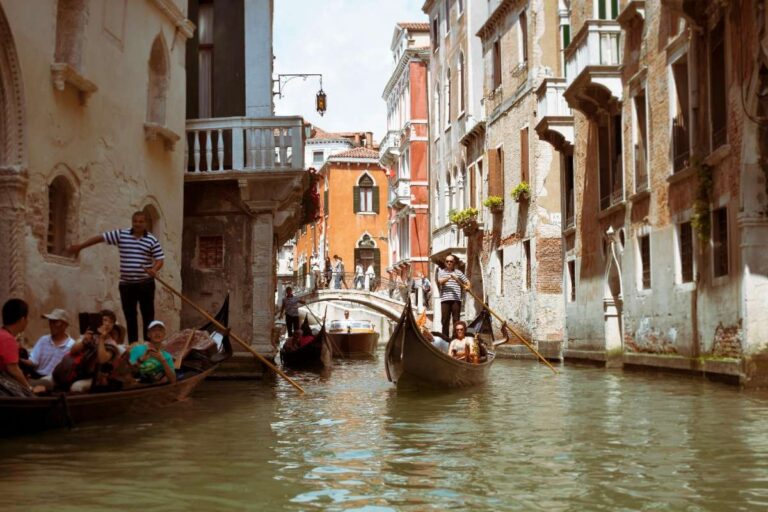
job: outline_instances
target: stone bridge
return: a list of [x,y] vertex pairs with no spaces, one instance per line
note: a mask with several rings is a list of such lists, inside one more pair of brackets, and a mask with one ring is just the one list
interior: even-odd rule
[[331,301],[344,301],[356,303],[367,307],[387,317],[392,320],[396,321],[400,318],[405,304],[404,301],[395,299],[381,292],[373,292],[361,290],[349,289],[322,289],[310,291],[300,292],[295,295],[302,299],[308,304]]

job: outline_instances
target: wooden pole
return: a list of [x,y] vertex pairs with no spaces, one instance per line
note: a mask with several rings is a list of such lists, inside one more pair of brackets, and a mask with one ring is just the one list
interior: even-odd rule
[[184,357],[186,351],[196,331],[193,327],[190,333],[182,350],[178,358],[175,362],[174,367],[178,371],[181,367],[182,361]]
[[506,321],[501,317],[471,290],[469,286],[456,281],[468,292],[486,309],[495,317],[500,321],[501,321],[503,326],[511,330],[527,347],[530,350],[543,362],[556,374],[559,372],[524,338],[512,327],[508,325]]
[[240,338],[217,320],[202,308],[179,292],[161,278],[155,274],[154,278],[166,287],[175,295],[194,308],[206,318],[220,329],[227,331],[229,336],[233,339],[243,348],[249,352],[257,359],[286,380],[295,388],[303,394],[305,391],[299,384],[294,381]]

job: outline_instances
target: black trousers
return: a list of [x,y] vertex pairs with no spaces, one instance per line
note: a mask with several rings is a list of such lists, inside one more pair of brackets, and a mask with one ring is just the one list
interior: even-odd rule
[[126,322],[127,332],[128,337],[127,342],[130,343],[138,341],[138,327],[137,304],[141,311],[143,330],[143,336],[144,340],[148,340],[148,326],[150,322],[154,320],[154,305],[155,283],[154,279],[147,280],[134,283],[120,283],[119,288],[121,303]]
[[294,316],[286,314],[285,316],[286,320],[287,333],[289,338],[292,336],[294,331],[298,331],[300,329],[299,316]]
[[461,306],[461,301],[451,300],[441,302],[442,334],[449,339],[453,339],[449,335],[449,330],[460,320]]

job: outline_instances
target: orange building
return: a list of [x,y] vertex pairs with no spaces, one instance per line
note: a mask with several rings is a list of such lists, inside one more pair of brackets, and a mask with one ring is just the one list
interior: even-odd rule
[[[294,266],[299,276],[304,276],[309,272],[311,258],[314,253],[320,257],[337,255],[342,257],[347,275],[346,284],[353,287],[352,275],[358,262],[365,270],[372,266],[377,278],[381,277],[383,268],[381,258],[388,253],[388,217],[386,209],[387,193],[387,176],[384,168],[379,165],[379,152],[367,147],[357,147],[330,156],[320,170],[318,183],[321,200],[321,220],[303,227],[297,237]],[[322,260],[319,267],[324,268]]]

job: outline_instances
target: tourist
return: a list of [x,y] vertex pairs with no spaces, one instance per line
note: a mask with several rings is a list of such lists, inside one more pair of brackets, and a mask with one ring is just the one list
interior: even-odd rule
[[173,358],[168,352],[162,349],[162,344],[166,337],[166,331],[164,323],[158,320],[153,320],[148,327],[149,341],[135,346],[130,350],[129,363],[137,368],[140,381],[144,383],[156,383],[165,379],[172,384],[176,381]]
[[355,267],[354,288],[359,290],[363,289],[364,283],[364,270],[362,264],[358,261]]
[[333,270],[330,257],[326,257],[325,260],[324,272],[325,272],[324,276],[325,276],[324,288],[331,288],[332,284],[332,272]]
[[463,321],[458,321],[454,326],[454,333],[455,337],[451,342],[449,346],[448,352],[451,357],[463,360],[470,361],[475,354],[474,345],[475,345],[474,340],[471,336],[466,336],[467,324]]
[[299,304],[305,304],[305,301],[293,295],[293,289],[289,285],[285,290],[285,296],[283,299],[279,314],[279,318],[281,318],[285,315],[287,331],[288,337],[292,336],[294,332],[300,328],[299,318]]
[[20,388],[20,393],[36,393],[46,391],[44,386],[31,386],[19,366],[19,348],[16,337],[27,328],[29,309],[27,303],[21,299],[13,298],[5,302],[2,309],[2,329],[0,329],[0,374],[7,376]]
[[349,288],[346,282],[345,270],[345,266],[343,262],[343,258],[340,256],[336,256],[338,259],[337,267],[338,275],[337,289],[341,289],[341,284],[345,289]]
[[313,252],[310,261],[310,266],[312,278],[311,289],[318,289],[320,285],[321,274],[320,269],[320,260],[316,252]]
[[68,250],[76,256],[84,249],[103,242],[118,246],[120,257],[120,275],[119,292],[127,327],[129,344],[138,341],[138,325],[137,304],[141,311],[144,341],[148,339],[148,327],[154,316],[155,275],[163,266],[164,254],[157,238],[146,230],[146,213],[139,211],[132,214],[132,227],[105,232],[89,239],[82,243],[71,246]]
[[458,269],[458,259],[454,254],[449,254],[445,260],[445,268],[439,268],[437,280],[440,289],[442,331],[444,337],[449,338],[449,325],[454,325],[459,321],[460,317],[462,302],[463,288],[470,288],[470,284],[464,273]]
[[67,332],[70,323],[68,313],[62,309],[55,309],[49,313],[42,315],[42,318],[47,319],[50,333],[40,337],[30,353],[29,361],[33,364],[36,372],[42,377],[38,380],[33,380],[32,384],[44,385],[49,390],[53,388],[53,373],[55,368],[70,351],[76,342]]
[[375,279],[376,275],[374,269],[373,264],[369,264],[366,270],[365,275],[365,283],[364,288],[368,291],[375,291]]
[[57,367],[56,378],[57,386],[65,388],[69,387],[69,391],[78,393],[87,392],[93,388],[103,387],[117,364],[118,358],[126,351],[126,347],[121,344],[118,339],[120,332],[116,322],[116,315],[110,310],[105,309],[100,312],[102,323],[94,334],[89,328],[83,336],[80,341],[73,346],[70,352],[71,362],[69,368],[64,365]]

